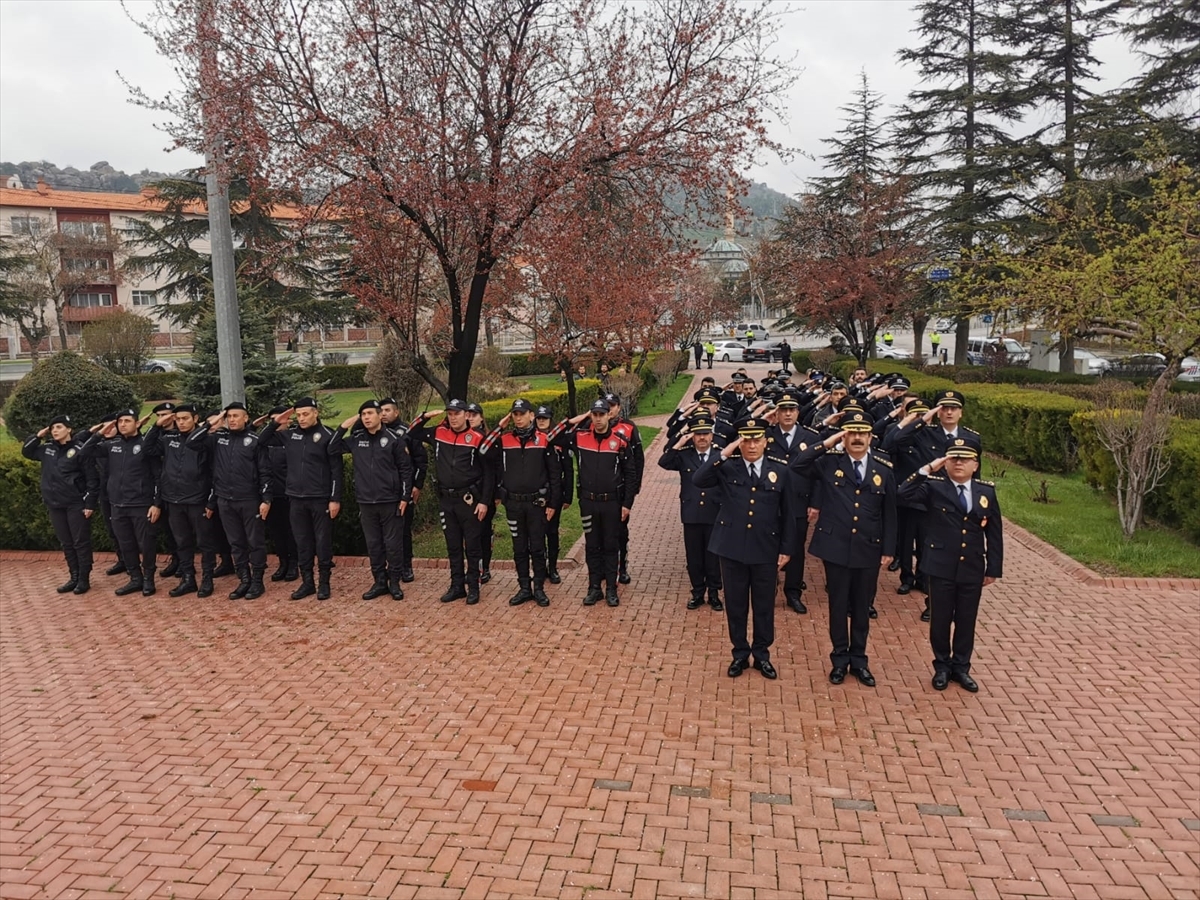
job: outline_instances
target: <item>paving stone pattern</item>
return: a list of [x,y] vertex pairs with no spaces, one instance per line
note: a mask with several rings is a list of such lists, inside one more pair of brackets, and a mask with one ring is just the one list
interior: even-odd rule
[[932,690],[927,636],[916,599],[894,594],[895,577],[884,572],[869,652],[879,688],[827,684],[827,624],[820,568],[810,563],[807,617],[780,608],[773,654],[781,678],[725,677],[729,654],[724,618],[708,609],[687,612],[674,476],[653,466],[662,438],[648,450],[647,480],[633,517],[633,584],[623,589],[620,608],[581,607],[585,572],[567,571],[548,609],[506,606],[516,586],[511,571],[499,572],[477,607],[438,603],[443,573],[424,568],[403,602],[357,600],[369,576],[361,566],[339,565],[332,602],[290,602],[277,584],[259,601],[118,599],[104,575],[87,597],[58,596],[61,559],[37,554],[0,556],[0,895],[4,898],[515,898],[1016,898],[1196,898],[1200,882],[1200,594],[1192,584],[1172,590],[1088,586],[1028,540],[1011,542],[1005,580],[985,593],[975,668],[982,693]]

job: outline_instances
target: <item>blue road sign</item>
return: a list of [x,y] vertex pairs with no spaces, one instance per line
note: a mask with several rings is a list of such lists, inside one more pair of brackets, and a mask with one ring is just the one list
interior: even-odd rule
[[992,314],[984,314],[982,317],[982,322],[985,324],[990,324],[993,322],[994,318]]
[[945,267],[935,267],[930,270],[928,274],[928,280],[935,281],[944,281],[949,280],[952,276],[950,269]]

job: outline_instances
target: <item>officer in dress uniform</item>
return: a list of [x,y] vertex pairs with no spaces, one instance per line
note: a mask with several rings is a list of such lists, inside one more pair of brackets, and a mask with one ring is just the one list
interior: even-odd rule
[[[586,546],[589,586],[582,605],[593,606],[603,597],[609,607],[618,607],[620,602],[617,590],[620,522],[628,518],[635,498],[638,481],[635,461],[629,444],[610,424],[610,403],[599,397],[588,412],[562,422],[550,432],[551,441],[564,448],[574,448],[578,462],[578,496]],[[607,590],[602,592],[601,582],[606,582]],[[585,420],[589,420],[586,427],[579,427]],[[568,425],[576,426],[573,430],[567,430]]]
[[389,397],[380,401],[380,408],[383,424],[406,443],[413,469],[411,499],[406,506],[404,514],[403,543],[403,563],[400,573],[401,582],[409,583],[415,580],[413,569],[413,526],[417,503],[424,488],[428,465],[428,454],[423,442],[410,440],[408,423],[401,418],[399,406],[394,398]]
[[[263,581],[266,565],[265,522],[269,514],[272,496],[266,453],[257,434],[250,429],[250,418],[244,404],[235,400],[199,425],[188,439],[186,447],[195,452],[207,452],[212,462],[213,496],[219,510],[220,520],[229,542],[239,583],[229,595],[230,599],[255,599],[266,593]],[[330,589],[327,579],[318,591],[318,599],[328,599]]]
[[430,432],[425,423],[440,413],[430,410],[415,419],[410,431],[411,440],[427,442],[432,447],[442,526],[447,545],[451,582],[449,589],[440,597],[441,602],[451,602],[465,597],[468,605],[478,604],[480,597],[479,588],[482,559],[482,523],[488,514],[495,491],[493,468],[485,463],[479,453],[482,436],[468,425],[467,402],[453,398],[446,407],[444,420]]
[[[572,454],[563,447],[552,445],[558,470],[557,475],[560,485],[560,506],[553,510],[553,515],[546,522],[546,549],[547,579],[552,584],[559,584],[562,580],[557,568],[558,559],[561,551],[560,540],[560,525],[563,511],[569,508],[574,498],[574,467]],[[551,407],[542,405],[535,410],[535,424],[539,431],[548,434],[552,426],[553,412]]]
[[389,593],[394,600],[404,599],[402,587],[404,514],[411,496],[412,466],[407,442],[383,425],[380,401],[369,400],[361,404],[357,415],[347,418],[335,432],[330,451],[335,454],[335,468],[340,468],[340,454],[352,454],[355,492],[374,582],[361,596],[366,602]]
[[873,605],[880,566],[889,564],[896,539],[896,488],[890,460],[871,448],[873,422],[869,413],[847,409],[840,422],[840,430],[798,454],[792,463],[792,469],[811,478],[821,503],[809,552],[824,561],[830,606],[829,627],[832,647],[830,681],[841,685],[848,671],[867,687],[874,687],[876,682],[868,667],[867,644],[871,609]]
[[[299,579],[299,554],[297,544],[290,523],[291,511],[289,499],[286,494],[287,449],[281,441],[264,441],[267,469],[271,482],[273,501],[265,525],[267,535],[278,559],[277,570],[270,575],[271,582],[294,581]],[[253,424],[256,428],[263,425],[270,419],[290,410],[289,404],[281,404],[274,407],[265,415],[255,420]]]
[[[901,580],[896,592],[905,596],[914,589],[925,591],[924,576],[918,576],[921,551],[919,535],[925,511],[913,497],[903,497],[898,494],[897,505],[898,529],[897,560]],[[928,405],[919,397],[909,395],[903,399],[899,417],[892,420],[893,424],[884,434],[882,446],[893,461],[895,478],[901,486],[923,465],[933,461],[924,445],[910,440],[898,445],[896,438],[902,425],[911,424],[929,411]],[[914,567],[914,557],[918,563]]]
[[[206,515],[206,506],[211,490],[211,469],[207,451],[194,452],[185,445],[198,424],[197,408],[191,404],[180,404],[160,412],[149,433],[158,432],[156,455],[161,458],[160,492],[166,505],[168,525],[174,536],[180,583],[168,592],[173,598],[192,593],[205,597],[212,595],[216,550],[212,522]],[[198,584],[195,575],[195,555],[198,548],[201,555],[201,578]]]
[[[794,542],[787,550],[789,561],[785,569],[784,596],[787,607],[802,615],[808,611],[802,599],[802,593],[807,587],[804,577],[805,552],[808,530],[807,513],[812,491],[811,480],[806,476],[793,472],[794,494],[791,505],[795,519]],[[817,433],[799,424],[801,396],[793,390],[785,390],[779,395],[775,405],[774,424],[767,432],[767,455],[789,466],[799,453],[820,439]]]
[[658,465],[665,470],[678,472],[680,477],[680,512],[683,529],[686,564],[691,587],[691,597],[687,603],[688,610],[697,609],[707,601],[713,610],[720,611],[724,608],[719,596],[722,585],[719,558],[708,550],[720,505],[719,490],[697,488],[692,477],[708,460],[719,453],[713,446],[713,419],[706,414],[695,414],[680,427],[680,435],[660,456]]
[[66,414],[52,418],[51,423],[26,440],[21,450],[24,457],[41,463],[40,490],[55,532],[63,548],[69,572],[68,581],[56,589],[59,594],[71,593],[82,595],[90,589],[90,578],[93,562],[90,520],[98,503],[99,475],[94,465],[88,464],[84,441],[74,440],[71,420]]
[[[626,441],[635,466],[635,480],[631,488],[633,497],[640,493],[644,470],[644,451],[638,427],[631,420],[623,416],[621,398],[616,393],[607,393],[603,398],[609,405],[610,414],[609,418],[610,428]],[[618,580],[620,584],[628,584],[632,581],[628,568],[629,546],[629,516],[625,515],[619,523],[618,572]]]
[[159,435],[141,435],[140,429],[147,419],[139,420],[133,409],[119,411],[115,422],[110,421],[97,428],[84,444],[84,452],[96,455],[112,509],[112,524],[121,548],[121,558],[128,570],[128,582],[114,592],[120,597],[140,591],[145,597],[155,594],[156,556],[156,535],[153,528],[161,515],[157,464],[152,458]]
[[[547,522],[561,505],[561,473],[555,448],[551,446],[549,434],[537,429],[534,422],[535,408],[526,400],[518,398],[513,403],[510,411],[486,437],[480,452],[487,457],[494,456],[499,486],[513,543],[513,552],[519,590],[508,602],[514,607],[534,599],[539,607],[549,606],[550,601],[545,592],[547,573],[545,553],[545,531]],[[504,428],[511,420],[513,427],[505,433]]]
[[[720,558],[726,610],[733,658],[726,674],[738,678],[751,663],[769,680],[779,677],[769,657],[774,638],[774,608],[778,572],[789,562],[786,550],[794,544],[795,515],[790,507],[794,491],[788,466],[765,456],[767,420],[749,417],[737,424],[738,437],[711,458],[693,475],[694,486],[706,490],[720,488],[721,504],[708,549]],[[747,620],[753,615],[753,643],[747,640]]]
[[1002,578],[1003,542],[1000,508],[993,484],[975,478],[981,444],[969,433],[953,439],[945,455],[923,466],[900,487],[900,498],[926,508],[922,540],[921,571],[929,577],[931,614],[930,641],[934,659],[933,688],[944,691],[951,679],[973,694],[980,688],[970,674],[976,622],[983,588]]

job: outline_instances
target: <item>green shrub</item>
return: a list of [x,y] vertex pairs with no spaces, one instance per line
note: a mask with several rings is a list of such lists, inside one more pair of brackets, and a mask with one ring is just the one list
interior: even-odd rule
[[46,425],[54,416],[65,413],[71,417],[77,428],[88,427],[117,409],[140,407],[140,400],[130,384],[125,378],[111,373],[70,351],[62,351],[46,359],[20,381],[6,405],[5,418],[9,432],[22,440]]
[[[1145,508],[1147,515],[1169,526],[1181,530],[1190,540],[1200,542],[1200,422],[1177,420],[1173,425],[1167,447],[1171,466],[1158,488],[1147,496]],[[1078,456],[1087,481],[1111,494],[1116,494],[1117,471],[1111,455],[1100,442],[1095,425],[1096,411],[1081,411],[1071,417],[1070,424],[1078,445]]]
[[510,362],[509,377],[523,377],[550,374],[556,374],[558,369],[554,355],[545,353],[532,353],[506,355]]
[[181,399],[180,382],[179,373],[173,372],[147,373],[123,376],[132,386],[136,394],[144,400],[174,400]]
[[360,389],[368,387],[366,380],[368,364],[337,364],[322,366],[317,373],[323,384],[325,389],[331,390],[344,389]]
[[791,355],[791,365],[798,373],[803,373],[809,369],[814,368],[815,364],[812,359],[812,350],[794,350]]
[[9,381],[0,381],[0,408],[6,402],[16,388],[18,381],[13,380]]
[[1070,425],[1071,416],[1089,407],[1085,402],[1054,393],[996,384],[978,384],[963,392],[966,401],[963,418],[964,424],[980,433],[985,453],[994,453],[1045,472],[1071,472],[1076,466],[1076,441]]

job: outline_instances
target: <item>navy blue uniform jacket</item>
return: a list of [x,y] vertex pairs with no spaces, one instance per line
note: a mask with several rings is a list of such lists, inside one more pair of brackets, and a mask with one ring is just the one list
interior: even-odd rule
[[897,539],[896,499],[897,491],[890,461],[874,449],[868,454],[862,485],[855,485],[851,458],[841,449],[827,450],[823,443],[817,443],[798,454],[791,464],[794,470],[811,478],[814,484],[814,494],[819,496],[820,514],[815,526],[809,550],[812,555],[831,563],[851,568],[878,568],[882,555],[891,555]]
[[900,500],[907,505],[919,504],[927,508],[920,558],[919,571],[934,577],[961,583],[982,583],[984,577],[1002,578],[1003,556],[1003,541],[1000,510],[994,487],[988,482],[974,479],[971,483],[972,507],[965,515],[959,505],[957,489],[949,479],[941,475],[924,476],[917,472],[902,485],[899,492]]
[[746,463],[739,455],[723,461],[715,452],[693,476],[694,486],[704,489],[721,488],[721,503],[708,548],[710,552],[750,565],[778,562],[778,556],[792,546],[795,539],[796,521],[791,507],[795,494],[791,474],[786,466],[765,456],[760,461],[760,484],[752,488]]

